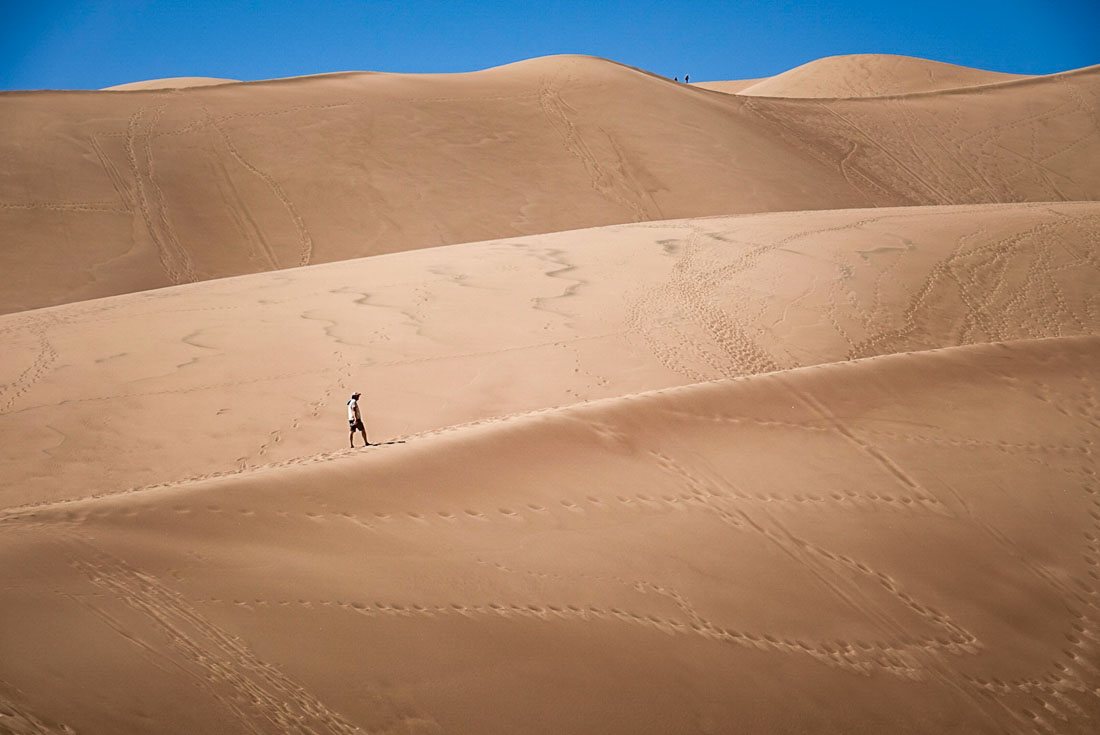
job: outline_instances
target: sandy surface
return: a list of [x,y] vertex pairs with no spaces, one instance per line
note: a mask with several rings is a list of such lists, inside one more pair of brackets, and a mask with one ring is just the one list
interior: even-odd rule
[[821,58],[774,76],[761,79],[692,83],[696,86],[716,91],[753,96],[803,98],[850,98],[873,97],[953,90],[1034,78],[1030,76],[988,71],[911,57],[880,54],[859,54]]
[[131,91],[157,89],[177,89],[193,87],[217,85],[236,82],[240,80],[206,77],[172,77],[140,81],[121,84],[104,88],[104,90],[123,91]]
[[0,677],[19,686],[22,706],[88,732],[279,732],[297,726],[320,732],[697,732],[741,732],[747,719],[765,731],[1030,732],[1043,723],[1060,732],[1091,732],[1097,716],[1096,477],[1084,471],[1097,431],[1096,337],[979,346],[848,362],[623,398],[264,470],[9,515],[0,526],[4,557]]
[[1094,262],[1100,203],[1076,203],[882,209],[750,216],[628,225],[426,250],[222,280],[0,317],[9,359],[0,367],[0,459],[6,469],[0,500],[6,505],[106,492],[310,455],[342,446],[337,430],[349,391],[362,390],[372,436],[386,440],[509,414],[685,384],[884,354],[991,341],[1089,334],[1097,327],[1100,279]]
[[[456,77],[350,74],[179,90],[0,95],[4,149],[0,343],[0,733],[1095,733],[1100,713],[1100,217],[1095,68],[1051,77],[885,99],[803,100],[720,95],[591,58],[554,57]],[[818,92],[888,85],[898,66],[841,66],[823,59]],[[373,448],[347,449],[345,400],[358,389]]]
[[1096,121],[1100,67],[1010,84],[886,101],[777,99],[721,95],[599,59],[565,56],[532,60],[467,75],[344,74],[165,91],[0,93],[0,225],[7,237],[0,255],[0,313],[227,276],[441,245],[629,222],[726,214],[884,206],[1100,199],[1100,141]]

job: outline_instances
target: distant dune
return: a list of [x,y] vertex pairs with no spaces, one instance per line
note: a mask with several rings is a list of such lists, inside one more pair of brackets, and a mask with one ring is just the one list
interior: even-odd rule
[[911,57],[879,54],[864,54],[827,57],[813,61],[775,76],[756,80],[704,82],[693,85],[712,90],[754,96],[804,98],[857,98],[943,91],[1034,78],[1030,76],[987,71]]
[[174,77],[168,78],[140,81],[116,85],[104,88],[105,91],[132,91],[162,89],[173,89],[217,85],[236,82],[240,80],[204,77]]
[[759,78],[738,80],[729,80],[702,82],[692,82],[690,86],[731,94],[740,93],[743,89],[747,88],[767,79],[767,77],[763,78]]
[[[112,91],[0,92],[0,735],[569,733],[1095,735],[1100,723],[1100,260],[1100,66],[1026,80],[906,57],[867,56],[827,58],[771,78],[695,87],[593,57],[548,57],[460,76],[346,73],[247,83],[186,78],[122,85]],[[347,397],[356,390],[372,447],[348,448]]]
[[1100,199],[1100,141],[1091,109],[1100,94],[1100,67],[972,92],[913,97],[883,105],[862,100],[810,101],[721,96],[605,61],[586,57],[550,57],[462,75],[347,74],[128,95],[92,92],[9,93],[0,95],[0,154],[8,163],[0,183],[0,225],[9,236],[0,256],[0,313],[201,280],[453,243],[636,221],[737,213],[881,206]]

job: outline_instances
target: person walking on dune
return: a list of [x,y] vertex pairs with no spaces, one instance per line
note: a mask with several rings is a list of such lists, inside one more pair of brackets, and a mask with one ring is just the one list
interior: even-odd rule
[[348,417],[350,430],[349,441],[351,448],[354,448],[354,435],[357,430],[362,432],[365,446],[371,446],[362,421],[358,404],[358,400],[361,394],[357,392],[352,394],[351,399],[347,402],[348,412]]

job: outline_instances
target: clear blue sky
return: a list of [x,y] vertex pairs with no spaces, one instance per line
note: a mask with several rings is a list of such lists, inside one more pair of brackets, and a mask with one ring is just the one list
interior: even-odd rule
[[903,54],[1003,72],[1049,73],[1100,63],[1100,0],[824,0],[800,3],[792,0],[663,2],[652,0],[552,0],[547,2],[390,0],[289,2],[228,0],[63,2],[56,0],[4,0],[0,18],[0,89],[95,88],[137,80],[177,76],[206,76],[249,80],[349,70],[428,72],[470,71],[543,55],[575,52],[605,57],[667,76],[690,74],[695,81],[769,76],[822,56],[855,53]]

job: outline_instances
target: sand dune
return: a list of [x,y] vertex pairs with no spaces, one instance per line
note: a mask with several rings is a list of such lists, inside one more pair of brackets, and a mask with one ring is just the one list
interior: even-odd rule
[[1,317],[0,324],[9,356],[0,375],[0,459],[6,468],[0,498],[5,505],[119,490],[315,454],[344,444],[342,406],[352,388],[362,390],[372,437],[389,439],[492,417],[665,387],[882,354],[981,342],[1095,333],[1100,322],[1095,234],[1100,228],[1100,203],[881,209],[706,219],[612,227],[427,250],[211,282]]
[[[168,79],[113,91],[0,93],[0,696],[0,733],[394,733],[916,733],[1086,735],[1100,723],[1100,231],[1100,67],[1004,83],[990,73],[898,57],[829,58],[724,95],[591,57],[550,57],[465,75],[344,74],[189,87]],[[344,400],[358,389],[374,448],[347,449]]]
[[1,678],[24,694],[10,708],[88,732],[358,732],[742,732],[748,719],[756,731],[851,732],[882,727],[893,732],[1093,732],[1096,719],[1098,487],[1082,466],[1096,438],[1097,337],[987,345],[899,355],[680,388],[474,427],[372,452],[342,452],[297,465],[9,515],[0,524],[5,564]]
[[106,87],[103,91],[132,91],[158,89],[177,89],[239,82],[239,80],[207,77],[172,77],[167,78],[148,80],[127,83]]
[[6,162],[0,182],[0,226],[9,237],[0,255],[0,313],[196,281],[432,246],[635,221],[755,212],[909,205],[1100,199],[1100,138],[1095,127],[1100,67],[1018,83],[869,104],[869,100],[788,100],[720,95],[589,57],[550,57],[462,75],[345,74],[166,91],[0,93],[0,154]]
[[703,82],[694,85],[710,90],[754,96],[802,98],[857,98],[943,91],[1034,78],[1029,76],[988,71],[912,57],[881,54],[858,54],[821,58],[772,77],[754,80]]
[[735,80],[723,80],[703,82],[691,82],[690,86],[730,94],[738,94],[743,90],[765,80],[769,79],[769,77]]

